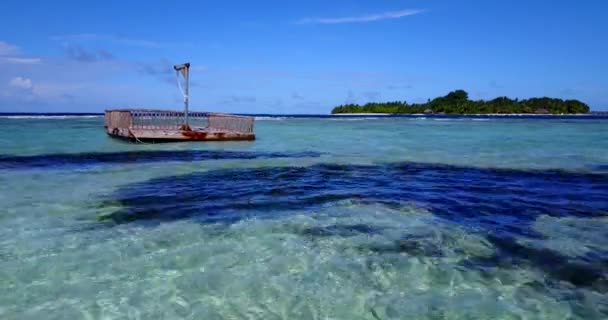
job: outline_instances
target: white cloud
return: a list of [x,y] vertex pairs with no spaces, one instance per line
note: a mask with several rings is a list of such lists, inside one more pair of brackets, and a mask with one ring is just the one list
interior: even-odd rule
[[36,64],[41,62],[41,58],[29,58],[23,57],[19,54],[21,50],[16,46],[0,40],[0,63],[17,64]]
[[0,56],[14,55],[19,53],[19,48],[16,46],[3,41],[0,41]]
[[32,83],[31,79],[22,77],[16,77],[12,79],[11,79],[9,83],[10,86],[13,87],[23,89],[31,89],[32,87]]
[[39,58],[35,58],[15,57],[0,57],[0,63],[21,64],[39,64],[42,60]]
[[340,17],[334,18],[306,18],[299,21],[300,24],[330,24],[353,23],[371,22],[390,19],[396,19],[414,15],[424,12],[425,10],[409,9],[407,10],[403,10],[386,12],[377,14],[373,14],[360,16]]

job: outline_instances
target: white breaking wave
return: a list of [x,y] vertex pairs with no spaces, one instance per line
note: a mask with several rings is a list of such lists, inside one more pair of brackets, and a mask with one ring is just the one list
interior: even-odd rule
[[282,121],[288,119],[285,117],[277,117],[261,116],[257,116],[253,118],[257,121]]
[[380,120],[383,118],[375,117],[363,117],[349,118],[343,117],[341,118],[328,118],[328,120],[333,121],[357,121],[374,120]]
[[13,115],[1,116],[0,114],[0,119],[63,119],[86,118],[100,118],[104,116],[102,115]]
[[493,119],[483,118],[437,118],[432,120],[436,121],[490,121]]

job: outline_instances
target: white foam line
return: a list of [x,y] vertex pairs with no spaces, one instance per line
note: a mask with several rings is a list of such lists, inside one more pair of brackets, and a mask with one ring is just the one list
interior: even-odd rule
[[99,118],[104,116],[102,115],[12,115],[10,116],[0,116],[0,118],[5,119],[66,119],[87,118]]

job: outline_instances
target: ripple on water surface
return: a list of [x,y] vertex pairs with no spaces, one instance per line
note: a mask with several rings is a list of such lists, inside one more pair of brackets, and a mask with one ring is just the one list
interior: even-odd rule
[[[523,316],[553,319],[572,317],[599,318],[606,312],[606,292],[583,286],[577,289],[571,284],[553,279],[534,261],[523,261],[517,264],[479,264],[478,259],[491,260],[501,250],[481,232],[459,226],[417,207],[405,207],[399,210],[380,205],[360,205],[345,201],[310,212],[294,212],[291,216],[274,219],[248,219],[229,224],[220,223],[202,224],[187,220],[163,224],[153,228],[127,225],[90,231],[87,237],[72,236],[70,248],[49,248],[49,253],[32,257],[26,262],[11,258],[3,260],[2,277],[9,290],[3,290],[0,296],[5,303],[3,313],[9,316],[19,314],[21,318],[103,318],[119,318],[129,315],[143,319],[166,318],[241,318],[278,319],[286,318],[317,319],[327,317],[339,319],[458,318],[519,318]],[[573,222],[547,218],[538,231],[550,236],[551,230],[564,230]],[[583,219],[583,223],[591,223],[607,227],[606,220]],[[511,246],[525,246],[516,240]]]
[[[21,230],[18,237],[1,237],[0,280],[0,317],[10,319],[117,318],[282,319],[472,319],[604,319],[608,314],[608,271],[607,233],[608,175],[548,170],[501,170],[415,163],[395,163],[368,166],[319,164],[307,167],[268,167],[213,170],[152,179],[123,186],[97,200],[92,208],[81,208],[105,214],[77,224],[51,224],[53,217],[42,217],[38,225]],[[18,226],[16,220],[8,220],[3,228]]]
[[[419,208],[391,209],[381,205],[361,205],[342,202],[311,212],[294,212],[292,216],[275,219],[249,219],[230,224],[198,224],[188,220],[166,224],[153,228],[130,226],[98,230],[94,238],[74,238],[73,248],[34,257],[24,265],[17,260],[4,261],[3,275],[12,290],[2,293],[8,307],[3,310],[8,315],[18,313],[33,318],[41,316],[111,318],[128,314],[145,318],[178,318],[190,316],[200,318],[298,318],[313,319],[327,316],[344,319],[386,319],[406,317],[430,318],[445,317],[516,318],[523,315],[540,314],[549,319],[577,312],[593,316],[590,310],[576,310],[578,304],[594,302],[601,308],[603,294],[589,289],[580,289],[575,298],[567,295],[568,284],[548,281],[543,271],[528,263],[514,268],[503,267],[469,268],[470,259],[492,257],[498,249],[481,234],[473,233]],[[22,294],[27,295],[29,307],[23,311],[19,309]]]

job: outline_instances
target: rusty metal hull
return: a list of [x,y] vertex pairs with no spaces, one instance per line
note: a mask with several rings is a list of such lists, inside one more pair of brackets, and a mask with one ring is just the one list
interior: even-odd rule
[[110,136],[116,138],[133,141],[150,142],[168,142],[191,141],[250,141],[255,140],[255,134],[229,131],[202,129],[181,130],[171,129],[146,129],[118,128],[106,127],[106,133]]

